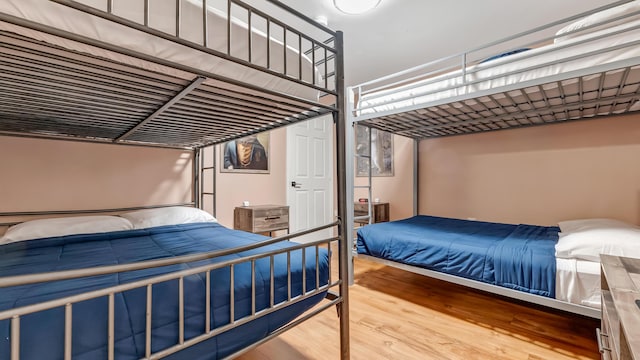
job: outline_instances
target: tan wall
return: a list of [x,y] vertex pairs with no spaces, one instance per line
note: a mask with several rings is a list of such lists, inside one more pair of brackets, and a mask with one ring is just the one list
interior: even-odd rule
[[[109,208],[187,202],[191,201],[192,154],[188,151],[49,140],[6,137],[0,136],[0,161],[2,172],[0,179],[0,211],[28,211]],[[269,174],[217,173],[218,192],[217,215],[220,222],[228,227],[233,227],[233,208],[246,200],[254,204],[286,204],[285,182],[286,172],[286,129],[271,131],[270,147],[271,169]],[[204,180],[210,185],[211,177],[207,175]],[[219,151],[216,160],[219,169],[220,155]],[[211,159],[206,158],[206,162],[210,163]]]
[[[0,136],[0,162],[2,169],[0,180],[0,211],[26,211],[110,208],[185,202],[191,201],[192,153],[187,151],[51,140],[7,137]],[[233,208],[242,204],[245,199],[253,204],[286,204],[286,128],[271,131],[270,148],[271,169],[269,174],[220,173],[220,151],[216,155],[217,172],[217,218],[224,225],[233,227]],[[412,216],[412,141],[397,135],[394,139],[395,177],[384,177],[374,178],[374,196],[390,203],[391,218],[396,219]],[[210,187],[211,176],[205,175],[205,183]],[[206,155],[205,166],[210,165],[212,160]],[[205,209],[211,209],[211,204],[205,199]]]
[[[26,211],[113,208],[160,204],[191,202],[192,155],[190,151],[110,145],[106,144],[6,137],[0,136],[0,161],[2,172],[0,179],[0,211]],[[220,222],[229,227],[233,227],[233,208],[246,200],[254,204],[286,204],[285,183],[285,167],[286,129],[271,131],[271,174],[218,173],[218,201],[217,216]],[[211,179],[207,174],[205,180],[208,185]],[[219,151],[216,160],[219,166],[220,158]],[[205,157],[206,162],[210,163],[211,158]]]
[[220,173],[220,145],[217,154],[216,159],[217,169],[217,208],[216,217],[220,223],[231,228],[233,227],[233,209],[237,206],[241,206],[243,201],[248,201],[252,204],[279,204],[286,205],[286,128],[270,131],[270,147],[269,151],[270,163],[270,174]]
[[553,224],[566,219],[592,217],[611,217],[634,223],[640,223],[640,129],[640,115],[583,121],[546,126],[427,140],[420,142],[420,191],[419,212],[425,214],[463,218],[473,217],[482,220],[515,223]]
[[[640,124],[640,116],[622,117],[422,141],[420,145],[420,212],[426,214],[518,223],[554,224],[563,219],[608,216],[640,224]],[[186,151],[7,137],[0,137],[0,211],[25,211],[103,208],[185,202],[191,200],[191,153]],[[271,131],[271,174],[218,173],[218,217],[221,224],[233,226],[233,208],[246,200],[254,204],[286,204],[286,129]],[[412,216],[412,140],[394,136],[394,155],[395,177],[374,177],[374,198],[390,202],[392,219]],[[356,178],[356,183],[364,183],[365,178]],[[357,192],[356,199],[365,195]]]
[[[390,177],[372,177],[372,199],[379,198],[381,202],[389,202],[390,219],[395,220],[409,217],[413,215],[413,140],[408,138],[396,135],[394,138],[394,176]],[[362,197],[367,197],[367,192],[363,189],[356,189],[355,194],[355,200]],[[357,185],[367,185],[367,177],[356,177],[354,183]]]
[[79,209],[113,208],[148,205],[191,202],[192,153],[188,151],[103,144],[10,137],[0,136],[0,211],[74,210]]

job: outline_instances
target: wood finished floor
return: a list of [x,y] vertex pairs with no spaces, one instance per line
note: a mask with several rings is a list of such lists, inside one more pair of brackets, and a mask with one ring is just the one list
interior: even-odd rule
[[[574,359],[600,359],[594,333],[600,321],[519,302],[363,260],[356,259],[355,285],[350,288],[350,303],[351,360],[396,359],[402,360],[419,359],[505,359],[551,360]],[[330,309],[240,357],[241,360],[339,359],[339,327],[336,311]]]

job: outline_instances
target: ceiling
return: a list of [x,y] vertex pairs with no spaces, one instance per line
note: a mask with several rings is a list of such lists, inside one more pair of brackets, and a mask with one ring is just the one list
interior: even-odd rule
[[353,85],[449,55],[456,53],[542,25],[604,5],[615,2],[611,0],[537,0],[533,1],[513,0],[383,0],[378,8],[358,16],[342,14],[333,7],[332,0],[280,0],[285,4],[311,17],[327,16],[329,28],[343,31],[345,47],[345,81],[348,86]]

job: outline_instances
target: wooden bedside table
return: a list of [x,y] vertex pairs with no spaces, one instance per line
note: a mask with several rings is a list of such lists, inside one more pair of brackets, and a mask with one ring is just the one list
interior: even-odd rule
[[257,206],[236,207],[234,210],[234,229],[255,233],[268,233],[271,237],[272,231],[285,230],[289,233],[289,206],[273,205],[255,205]]
[[[371,202],[372,208],[372,223],[389,222],[389,202]],[[354,205],[354,217],[364,216],[368,216],[368,207],[369,203],[356,202]],[[368,224],[368,220],[357,220],[354,222],[361,224]]]
[[597,337],[599,349],[603,359],[628,360],[640,360],[640,259],[606,255],[601,255],[601,276],[602,302],[601,331]]

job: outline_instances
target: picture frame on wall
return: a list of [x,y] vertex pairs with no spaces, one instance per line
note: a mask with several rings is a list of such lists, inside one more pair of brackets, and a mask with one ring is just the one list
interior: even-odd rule
[[270,167],[269,151],[270,141],[270,132],[263,132],[258,134],[248,136],[221,144],[220,172],[225,173],[255,173],[268,174]]
[[356,153],[366,157],[358,157],[356,163],[356,176],[360,177],[364,177],[368,176],[370,163],[368,157],[370,153],[369,148],[369,134],[371,131],[371,175],[375,177],[385,177],[394,176],[393,147],[393,135],[392,133],[360,125],[356,125],[355,129],[356,145]]

